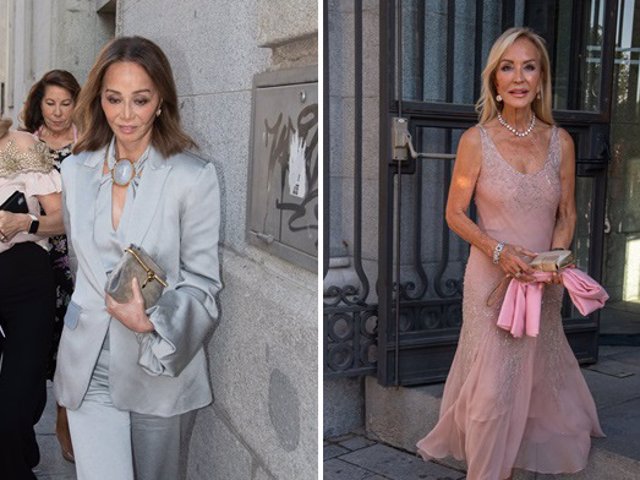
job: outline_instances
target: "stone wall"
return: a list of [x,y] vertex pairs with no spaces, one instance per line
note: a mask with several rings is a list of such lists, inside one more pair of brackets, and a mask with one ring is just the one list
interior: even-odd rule
[[[316,2],[308,0],[270,2],[253,0],[235,1],[119,1],[117,21],[118,34],[145,36],[160,44],[172,63],[179,93],[183,122],[200,146],[200,155],[214,162],[218,171],[222,192],[222,269],[224,288],[220,296],[221,322],[208,347],[215,404],[198,412],[189,448],[188,479],[268,479],[317,478],[317,276],[247,245],[245,237],[246,205],[253,76],[261,72],[287,67],[317,64],[317,17]],[[277,52],[286,48],[286,63]]]
[[[0,6],[12,20],[11,27],[7,32],[7,40],[2,47],[2,58],[7,58],[6,80],[7,88],[5,96],[6,104],[6,114],[17,120],[24,101],[32,84],[46,72],[52,69],[64,69],[70,71],[82,85],[100,48],[115,34],[115,16],[111,11],[115,6],[115,0],[91,2],[83,0],[35,0],[15,1],[1,0]],[[1,35],[6,25],[0,28]]]

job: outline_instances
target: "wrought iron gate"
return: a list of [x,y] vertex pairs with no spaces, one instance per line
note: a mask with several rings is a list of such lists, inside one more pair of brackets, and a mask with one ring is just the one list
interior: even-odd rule
[[[480,72],[492,42],[507,27],[520,24],[531,26],[547,40],[553,67],[555,119],[575,137],[577,160],[577,202],[579,217],[574,245],[580,266],[597,279],[601,276],[605,192],[617,6],[619,0],[589,1],[531,0],[509,1],[449,0],[437,3],[420,0],[381,0],[376,14],[379,22],[379,162],[378,166],[377,259],[363,258],[362,247],[363,230],[372,231],[363,215],[363,130],[363,18],[372,11],[363,11],[362,1],[340,2],[325,0],[325,86],[334,83],[330,69],[343,68],[330,56],[328,37],[337,33],[326,26],[329,6],[351,4],[347,15],[353,15],[353,143],[353,237],[345,255],[331,262],[351,262],[352,280],[339,287],[325,286],[324,327],[325,377],[376,373],[381,385],[410,385],[441,381],[446,377],[456,346],[461,322],[462,279],[469,246],[447,229],[443,214],[458,140],[463,131],[478,121],[472,105],[479,93]],[[584,319],[567,302],[563,311],[565,331],[580,362],[597,361],[598,313]],[[336,239],[332,239],[332,217],[337,210],[329,168],[333,153],[328,124],[336,102],[325,96],[324,231],[325,275],[331,270],[328,257],[335,257]],[[427,152],[429,159],[394,160],[393,118],[405,118],[417,152]],[[377,263],[376,289],[372,288],[372,263]]]
[[[363,0],[348,2],[324,0],[323,24],[324,28],[324,91],[323,144],[324,148],[323,169],[323,247],[324,255],[323,276],[325,280],[323,309],[324,365],[325,378],[375,374],[377,359],[377,306],[371,280],[374,270],[365,271],[363,255],[363,213],[368,213],[363,206],[363,170],[364,166],[363,139]],[[344,37],[334,49],[330,44],[331,31],[338,27],[330,27],[329,16],[342,17],[353,16],[353,21],[344,24]],[[353,102],[353,118],[335,128],[331,123],[332,113],[349,101]],[[340,132],[342,141],[353,146],[352,154],[340,158],[332,153],[332,131]],[[346,67],[340,62],[334,62],[331,54],[353,49],[353,63]],[[347,178],[332,181],[332,165],[344,166],[353,173]],[[352,204],[348,198],[339,203],[332,200],[341,196],[335,194],[352,189]],[[344,88],[338,101],[331,100],[332,92]],[[335,219],[344,217],[349,218],[342,223]],[[369,229],[376,227],[367,222]],[[335,32],[334,39],[342,32]],[[351,224],[342,228],[341,223]]]

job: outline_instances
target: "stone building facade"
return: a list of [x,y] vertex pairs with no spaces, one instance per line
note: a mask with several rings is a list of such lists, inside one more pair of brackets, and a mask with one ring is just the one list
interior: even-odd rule
[[198,412],[187,450],[187,479],[317,479],[318,424],[317,377],[317,276],[315,268],[302,267],[247,243],[249,176],[252,153],[252,111],[255,75],[271,72],[277,84],[278,72],[305,71],[307,79],[317,73],[317,2],[310,0],[194,0],[177,2],[169,0],[1,0],[0,35],[8,42],[0,44],[0,80],[3,86],[4,114],[16,119],[30,84],[51,68],[69,69],[83,83],[100,47],[115,35],[140,35],[157,42],[170,59],[176,80],[183,123],[200,147],[199,155],[215,164],[220,181],[222,198],[221,265],[224,288],[219,297],[221,321],[207,348],[215,403]]

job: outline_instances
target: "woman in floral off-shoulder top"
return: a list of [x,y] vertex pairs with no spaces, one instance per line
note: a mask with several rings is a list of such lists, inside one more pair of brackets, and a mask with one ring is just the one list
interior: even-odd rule
[[[55,169],[60,172],[62,161],[71,154],[73,146],[77,140],[78,132],[72,120],[73,111],[81,88],[76,79],[70,72],[63,70],[52,70],[47,72],[32,86],[25,102],[21,117],[23,128],[48,145]],[[53,338],[47,368],[47,378],[52,380],[55,370],[58,347],[63,326],[63,321],[73,290],[73,281],[69,265],[67,239],[65,234],[50,237],[51,248],[49,254],[53,269],[56,292],[56,310],[54,319]],[[57,405],[56,435],[60,444],[63,458],[70,462],[74,461],[73,451],[65,409]]]
[[[24,195],[27,213],[14,213],[4,210],[0,211],[0,345],[2,360],[0,370],[0,470],[3,478],[15,480],[35,479],[32,469],[39,461],[39,452],[33,427],[42,413],[46,399],[46,364],[51,343],[55,305],[55,289],[53,275],[48,255],[49,245],[47,236],[63,233],[60,191],[60,177],[45,145],[26,133],[9,131],[11,120],[0,119],[0,205],[16,191]],[[46,215],[40,216],[41,206]]]

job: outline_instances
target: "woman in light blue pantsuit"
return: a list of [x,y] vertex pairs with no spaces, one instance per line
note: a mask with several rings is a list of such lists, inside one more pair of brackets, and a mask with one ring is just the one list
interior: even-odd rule
[[[60,343],[54,389],[58,402],[67,408],[79,480],[175,480],[179,478],[180,434],[185,414],[212,402],[204,344],[218,321],[214,295],[220,288],[218,256],[219,192],[214,165],[185,152],[195,144],[181,129],[175,87],[170,66],[163,52],[154,43],[139,37],[118,37],[101,51],[79,98],[76,111],[82,132],[73,153],[62,165],[65,223],[76,284]],[[166,272],[168,286],[156,304],[145,310],[138,283],[133,282],[134,299],[121,305],[104,293],[107,276],[131,243],[142,247]]]

